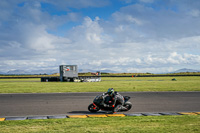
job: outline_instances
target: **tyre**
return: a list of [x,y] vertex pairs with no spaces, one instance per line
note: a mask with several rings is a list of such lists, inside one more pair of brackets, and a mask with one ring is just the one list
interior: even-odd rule
[[[98,107],[95,108],[95,106],[93,104],[91,104],[88,106],[88,109],[90,112],[94,113],[100,110]],[[95,109],[94,109],[95,108]]]
[[126,106],[127,110],[127,111],[131,109],[132,107],[132,103],[130,102],[126,102],[124,105],[125,108]]

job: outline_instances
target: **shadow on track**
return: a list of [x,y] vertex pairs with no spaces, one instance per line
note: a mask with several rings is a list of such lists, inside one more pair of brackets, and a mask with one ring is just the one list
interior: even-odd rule
[[87,111],[72,111],[67,113],[72,114],[111,114],[111,112],[101,111],[94,113]]

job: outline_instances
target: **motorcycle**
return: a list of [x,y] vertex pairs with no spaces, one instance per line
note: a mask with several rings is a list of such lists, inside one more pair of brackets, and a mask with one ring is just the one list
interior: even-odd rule
[[[97,95],[99,96],[96,96],[92,103],[88,106],[88,110],[93,113],[100,111],[98,110],[108,111],[112,111],[113,113],[115,106],[117,109],[117,106],[121,106],[116,103],[114,106],[114,102],[110,96],[106,96],[104,103],[109,106],[104,107],[106,106],[102,105],[101,104],[101,103],[103,99],[101,99],[101,95]],[[126,107],[122,109],[121,108],[120,112],[123,111],[127,111],[131,109],[132,107],[132,103],[128,101],[131,98],[128,96],[123,96],[124,98],[124,103],[123,107]]]

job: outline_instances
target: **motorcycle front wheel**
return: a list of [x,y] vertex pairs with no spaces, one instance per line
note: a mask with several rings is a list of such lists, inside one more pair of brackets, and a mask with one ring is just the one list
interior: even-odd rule
[[127,111],[131,109],[132,107],[132,103],[130,102],[126,102],[124,105],[125,108],[126,106],[127,110]]
[[93,113],[94,113],[100,110],[99,107],[96,107],[92,104],[91,103],[88,107],[88,110]]

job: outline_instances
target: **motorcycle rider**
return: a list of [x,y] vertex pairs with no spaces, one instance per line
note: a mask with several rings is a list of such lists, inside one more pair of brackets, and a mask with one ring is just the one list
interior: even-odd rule
[[116,91],[115,92],[113,88],[109,88],[107,94],[108,92],[109,97],[110,95],[114,101],[114,106],[115,106],[113,110],[113,112],[119,112],[123,110],[125,110],[123,111],[127,110],[127,108],[123,106],[125,101],[124,102],[124,97],[117,92]]
[[105,107],[110,107],[110,104],[105,103],[106,96],[107,98],[108,96],[111,97],[112,102],[113,100],[113,105],[111,106],[114,106],[113,112],[118,112],[123,110],[127,110],[128,109],[123,106],[124,104],[124,97],[117,92],[116,91],[115,92],[113,88],[109,88],[107,92],[102,94],[102,103],[104,106]]
[[108,101],[112,101],[111,97],[109,96],[107,92],[104,93],[99,96],[100,102],[99,100],[99,104],[105,107],[110,107],[110,103],[109,105]]

